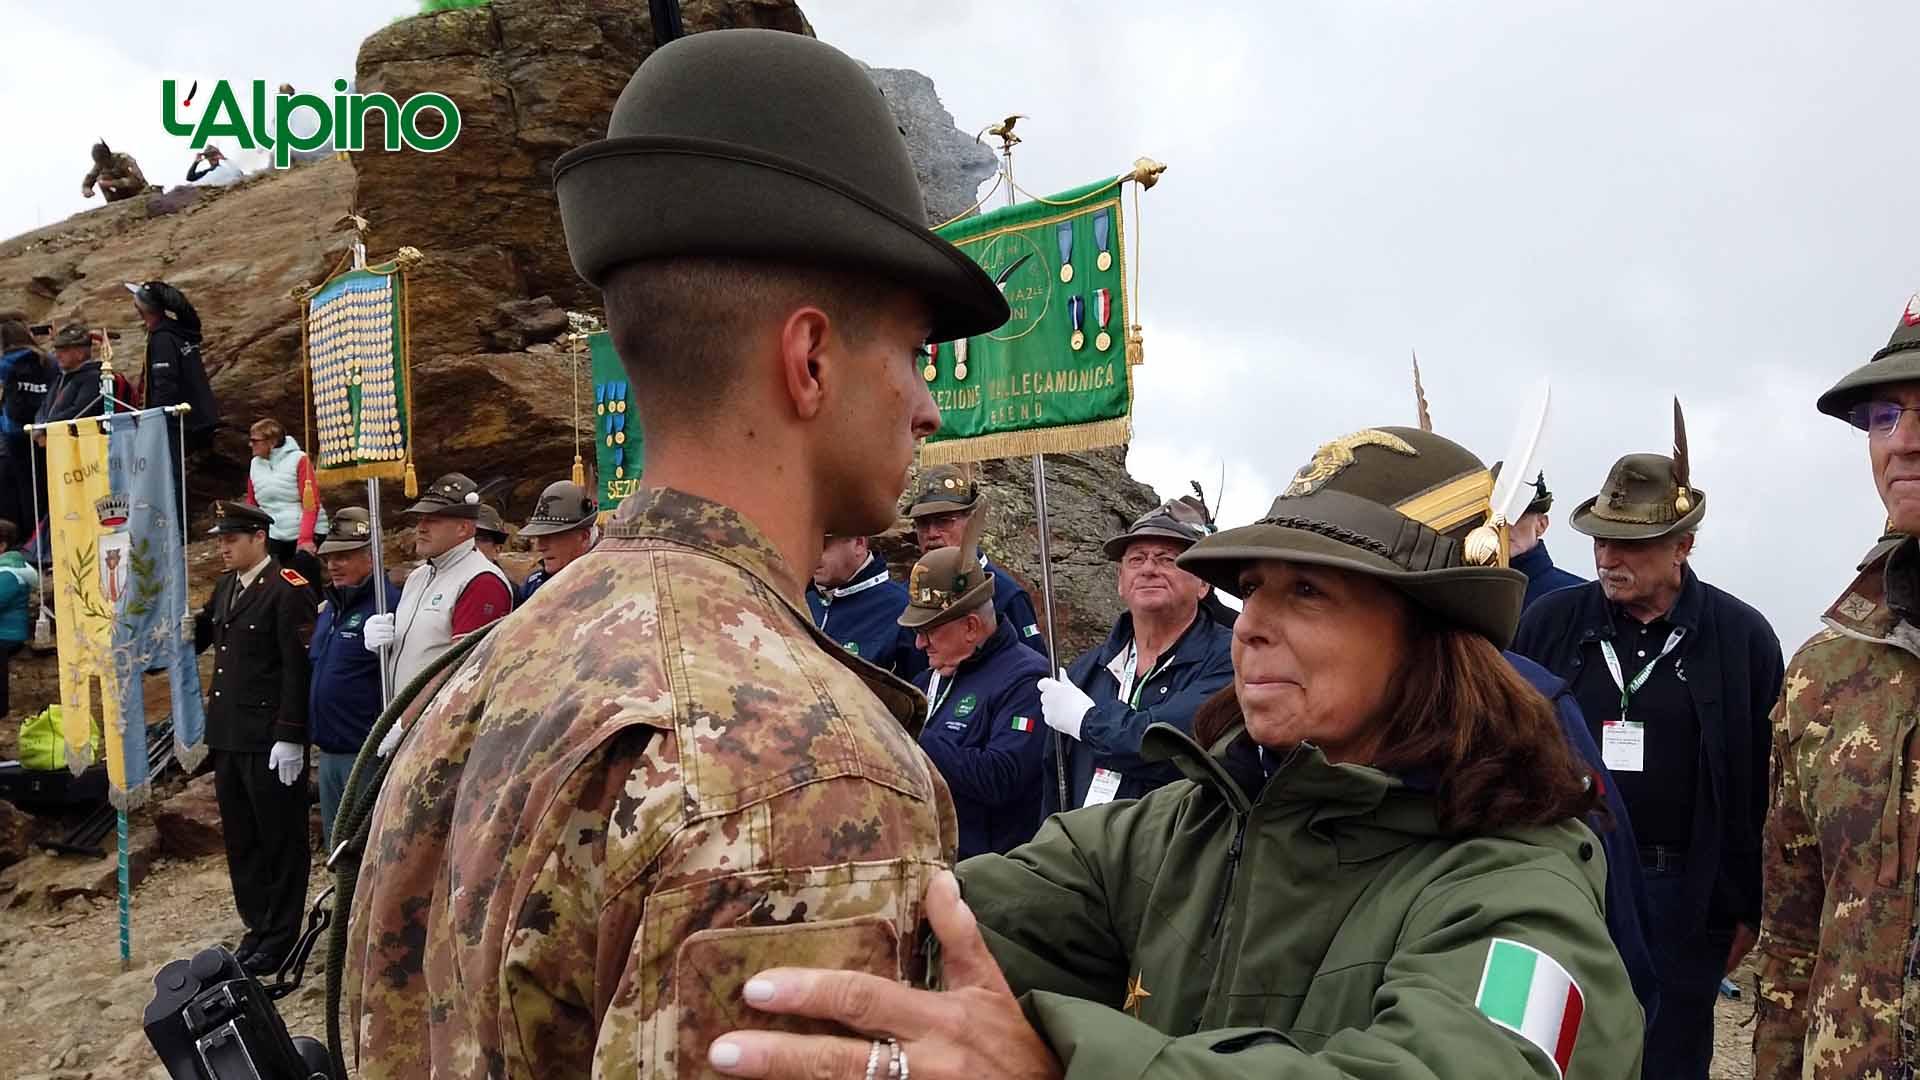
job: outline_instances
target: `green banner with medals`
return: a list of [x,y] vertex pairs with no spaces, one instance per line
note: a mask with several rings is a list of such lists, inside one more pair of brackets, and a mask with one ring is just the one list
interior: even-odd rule
[[359,479],[402,478],[410,467],[411,429],[404,266],[398,263],[348,271],[331,278],[305,297],[304,348],[313,418],[319,436],[306,441],[320,482]]
[[922,448],[922,464],[939,464],[1123,445],[1130,438],[1131,386],[1121,198],[1123,175],[1046,198],[1039,198],[951,223],[937,231],[976,261],[1003,290],[1011,312],[1008,323],[987,334],[933,346],[923,372],[943,417],[942,427]]
[[600,331],[588,336],[594,394],[594,427],[599,504],[603,515],[611,513],[621,501],[637,489],[643,460],[643,444],[638,413],[631,408],[629,381],[608,332]]

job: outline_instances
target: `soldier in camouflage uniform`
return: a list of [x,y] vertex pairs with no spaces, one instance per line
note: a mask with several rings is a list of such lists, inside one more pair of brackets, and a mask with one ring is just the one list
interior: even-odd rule
[[938,429],[938,415],[919,373],[927,342],[983,333],[1005,321],[1006,303],[982,270],[928,230],[913,167],[888,105],[856,62],[810,37],[762,30],[717,30],[677,40],[650,55],[616,103],[608,139],[565,154],[556,165],[557,195],[575,268],[599,288],[649,437],[646,485],[624,501],[600,543],[418,693],[374,814],[352,914],[345,971],[359,1077],[671,1077],[700,1075],[707,1043],[735,1025],[787,1023],[745,1008],[739,984],[774,963],[828,963],[909,980],[923,971],[922,895],[957,843],[951,796],[914,741],[924,699],[815,631],[801,595],[826,533],[878,533],[890,525],[918,440]]
[[112,152],[103,141],[95,143],[92,149],[93,168],[83,178],[82,195],[87,198],[93,197],[96,185],[110,204],[148,191],[149,185],[136,161],[130,154]]
[[1858,576],[1823,617],[1826,625],[1792,659],[1773,719],[1773,788],[1763,850],[1763,902],[1755,1036],[1756,1080],[1913,1078],[1920,1053],[1920,921],[1916,919],[1916,851],[1920,846],[1920,573],[1920,418],[1905,418],[1920,407],[1920,295],[1914,296],[1886,347],[1820,397],[1817,408],[1865,430],[1873,476],[1889,516],[1888,534],[1865,556]]

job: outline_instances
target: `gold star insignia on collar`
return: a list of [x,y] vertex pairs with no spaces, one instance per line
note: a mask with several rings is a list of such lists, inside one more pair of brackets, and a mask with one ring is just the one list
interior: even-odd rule
[[1142,973],[1133,976],[1129,981],[1123,1010],[1138,1019],[1140,1015],[1141,1002],[1153,995],[1143,987]]

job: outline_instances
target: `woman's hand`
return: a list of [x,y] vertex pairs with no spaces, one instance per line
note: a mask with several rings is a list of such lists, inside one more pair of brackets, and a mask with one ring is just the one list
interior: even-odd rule
[[296,547],[298,551],[310,554],[315,554],[317,550],[316,546],[311,540],[302,540],[297,543]]
[[[1054,1080],[1063,1076],[1061,1065],[1027,1021],[979,933],[976,920],[960,896],[957,879],[943,871],[927,889],[927,915],[940,942],[948,991],[917,991],[870,974],[816,969],[775,969],[758,974],[742,990],[748,1004],[762,1011],[831,1020],[874,1037],[898,1039],[912,1076],[921,1080]],[[827,1076],[857,1079],[866,1076],[872,1040],[736,1030],[711,1044],[708,1063],[722,1074],[759,1080],[807,1080]],[[889,1052],[883,1048],[879,1060],[883,1076]]]

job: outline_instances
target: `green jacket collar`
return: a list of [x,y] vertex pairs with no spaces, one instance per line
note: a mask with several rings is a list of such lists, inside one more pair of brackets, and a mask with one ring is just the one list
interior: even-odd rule
[[1320,749],[1308,742],[1282,754],[1268,776],[1259,765],[1255,746],[1242,725],[1223,734],[1208,751],[1181,730],[1166,724],[1155,724],[1144,734],[1141,754],[1144,760],[1170,762],[1188,778],[1219,796],[1241,815],[1250,814],[1258,807],[1312,804],[1316,826],[1363,817],[1380,827],[1396,834],[1437,835],[1440,830],[1429,793],[1399,777],[1368,766],[1329,763]]

